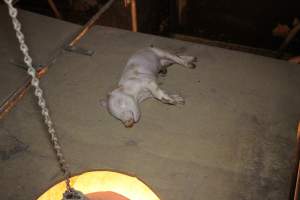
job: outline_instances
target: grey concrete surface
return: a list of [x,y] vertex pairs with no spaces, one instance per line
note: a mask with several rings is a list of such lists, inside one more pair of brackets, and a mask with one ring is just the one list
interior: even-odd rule
[[[296,128],[297,122],[300,118],[300,67],[283,61],[227,50],[110,28],[96,26],[78,45],[97,51],[95,55],[91,57],[70,53],[65,53],[42,80],[42,84],[64,151],[74,173],[101,169],[105,169],[122,172],[137,176],[150,186],[162,200],[282,200],[288,198],[291,175],[295,158]],[[31,92],[15,109],[0,122],[0,190],[1,198],[9,200],[34,199],[53,184],[61,180],[61,176],[45,130],[35,98]],[[170,68],[167,77],[161,80],[163,89],[179,93],[186,98],[186,106],[168,106],[154,100],[148,100],[142,104],[142,119],[134,128],[127,129],[100,107],[99,100],[116,85],[126,60],[133,52],[150,44],[176,52],[198,57],[197,69],[191,70],[175,65]],[[34,35],[26,34],[31,41],[32,48],[36,48],[46,40],[51,40],[52,33],[42,30],[44,37],[34,40]],[[24,17],[36,21],[45,20],[45,17],[25,13]],[[62,22],[53,19],[48,22],[54,27]],[[6,79],[0,81],[5,84]]]
[[[34,65],[44,65],[55,55],[57,51],[67,38],[70,38],[77,30],[80,26],[60,21],[53,22],[53,19],[48,17],[39,18],[38,15],[24,11],[20,11],[19,18],[22,24],[22,30],[26,36],[29,35],[26,39],[26,43],[30,46],[30,52],[34,60]],[[16,88],[21,86],[27,78],[27,75],[24,66],[17,66],[13,64],[23,65],[23,59],[21,55],[13,27],[6,7],[0,4],[0,22],[1,26],[0,37],[0,52],[1,56],[0,63],[0,70],[1,68],[0,78],[1,82],[6,84],[0,84],[0,105],[5,101],[5,97],[9,96]]]

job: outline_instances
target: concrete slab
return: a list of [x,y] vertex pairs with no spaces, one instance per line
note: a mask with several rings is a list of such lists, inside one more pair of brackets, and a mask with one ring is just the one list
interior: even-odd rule
[[[47,63],[57,51],[64,42],[68,38],[78,30],[79,26],[74,24],[64,22],[48,17],[39,18],[38,15],[20,10],[19,14],[19,18],[22,24],[22,30],[26,36],[25,35],[26,42],[30,47],[30,53],[34,60],[34,64],[39,65],[43,65]],[[0,78],[1,82],[6,84],[0,84],[0,105],[16,88],[21,86],[27,78],[26,70],[19,66],[14,65],[23,64],[23,57],[20,52],[15,33],[12,26],[11,19],[9,18],[6,6],[0,5],[0,21],[1,25],[0,38],[0,53],[2,58],[0,60],[0,70],[1,68]]]
[[[71,53],[65,53],[51,69],[42,82],[48,102],[64,151],[74,173],[99,169],[107,169],[135,175],[148,184],[162,199],[175,200],[187,199],[192,200],[206,199],[213,200],[262,200],[287,199],[290,185],[290,176],[293,168],[295,151],[296,124],[300,117],[300,67],[283,61],[211,47],[116,29],[97,26],[81,41],[80,45],[95,50],[96,54],[92,58]],[[3,199],[34,199],[54,183],[58,182],[61,178],[35,99],[31,93],[5,118],[0,123],[0,134],[2,139],[0,144],[0,192]],[[198,57],[197,69],[191,70],[185,69],[175,65],[170,69],[168,76],[163,81],[163,87],[170,91],[177,92],[186,97],[186,106],[168,106],[153,100],[149,100],[142,104],[142,119],[133,129],[126,129],[99,106],[99,102],[116,84],[126,61],[133,52],[151,44],[173,51]],[[41,16],[32,15],[36,21],[45,19]],[[60,23],[53,19],[53,23]]]

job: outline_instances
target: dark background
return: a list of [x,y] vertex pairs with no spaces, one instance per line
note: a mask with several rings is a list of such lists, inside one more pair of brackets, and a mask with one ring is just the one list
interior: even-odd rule
[[[272,36],[272,30],[280,23],[292,27],[292,23],[295,18],[300,16],[300,0],[279,1],[273,0],[249,0],[245,1],[237,0],[187,0],[181,16],[181,22],[178,18],[178,0],[137,0],[138,19],[139,31],[146,33],[156,34],[169,37],[175,34],[180,34],[204,38],[211,40],[234,43],[259,48],[274,50],[278,49],[284,38]],[[98,5],[87,6],[85,2],[90,0],[72,0],[66,1],[54,0],[64,19],[79,24],[83,24],[97,11],[97,7],[103,5],[108,0],[95,0]],[[123,0],[117,0],[112,7],[98,22],[98,24],[117,27],[119,28],[130,29],[130,8],[124,8]],[[21,8],[49,16],[54,16],[46,0],[20,0],[16,5]],[[286,50],[293,54],[300,54],[299,41],[299,33]]]

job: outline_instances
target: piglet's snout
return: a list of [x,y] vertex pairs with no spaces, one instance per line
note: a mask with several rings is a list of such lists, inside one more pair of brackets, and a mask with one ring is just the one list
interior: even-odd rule
[[124,122],[125,127],[128,128],[129,128],[133,127],[134,123],[134,120],[132,119],[129,120]]

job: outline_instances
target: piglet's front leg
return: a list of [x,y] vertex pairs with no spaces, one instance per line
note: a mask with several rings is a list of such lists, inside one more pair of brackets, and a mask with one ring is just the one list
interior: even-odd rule
[[166,104],[176,105],[177,104],[184,104],[185,102],[184,98],[179,95],[176,94],[172,95],[167,94],[167,93],[160,88],[159,87],[155,81],[149,83],[148,88],[151,92],[154,98],[155,98]]

